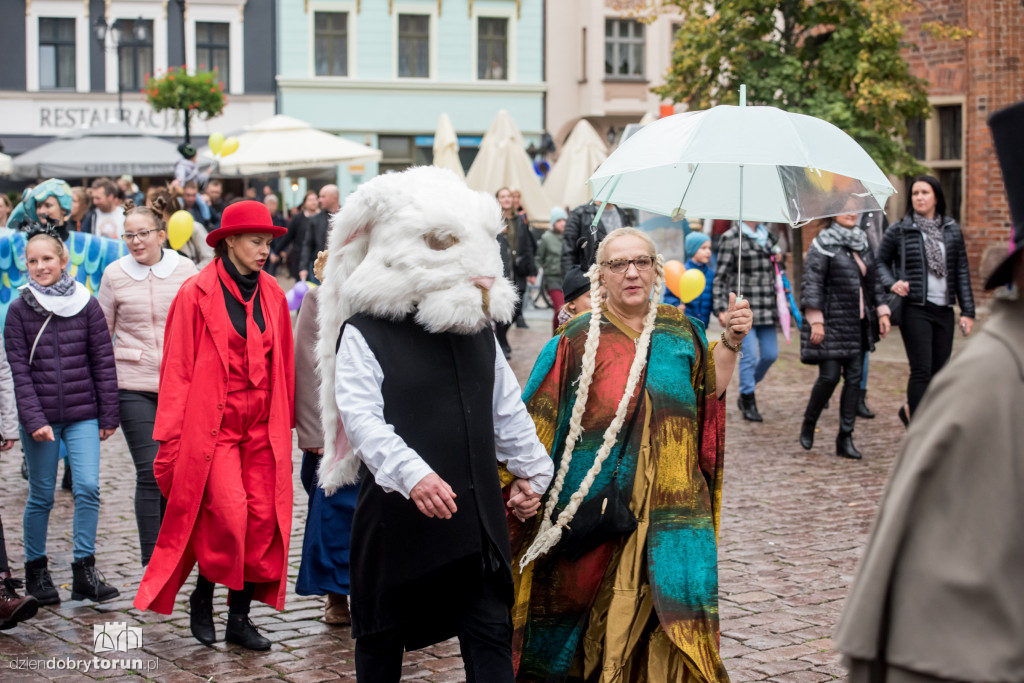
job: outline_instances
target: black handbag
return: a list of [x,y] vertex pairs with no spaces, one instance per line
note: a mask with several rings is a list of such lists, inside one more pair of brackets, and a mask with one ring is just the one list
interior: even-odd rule
[[[622,491],[616,480],[625,450],[629,442],[644,401],[647,370],[645,366],[637,402],[618,453],[615,469],[609,483],[596,495],[582,503],[571,521],[564,529],[558,546],[559,552],[571,561],[575,561],[598,546],[634,531],[637,527],[637,519],[629,505],[631,496]],[[648,350],[648,362],[650,355],[650,344]]]
[[[890,310],[890,323],[893,327],[901,325],[905,297],[892,292],[890,292],[888,299],[888,306]],[[906,276],[906,249],[905,228],[901,228],[900,270],[896,274],[896,280],[903,280]]]

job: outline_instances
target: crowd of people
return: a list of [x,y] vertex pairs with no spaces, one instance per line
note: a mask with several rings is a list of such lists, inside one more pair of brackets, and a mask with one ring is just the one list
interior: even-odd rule
[[[755,392],[778,357],[778,269],[785,264],[770,226],[749,222],[685,236],[686,267],[704,274],[705,289],[685,304],[666,290],[664,259],[626,211],[606,202],[550,211],[550,229],[536,237],[513,189],[501,188],[492,201],[438,168],[416,169],[368,181],[342,203],[334,184],[309,193],[286,217],[269,186],[260,200],[225,197],[221,183],[203,176],[186,146],[173,183],[141,193],[132,178],[100,179],[81,189],[54,178],[34,187],[15,208],[0,199],[1,222],[25,230],[29,281],[9,307],[0,350],[0,451],[22,443],[30,490],[24,514],[25,586],[12,576],[0,528],[0,629],[11,627],[63,599],[48,570],[47,535],[59,462],[65,457],[75,499],[71,599],[110,600],[120,595],[95,566],[101,443],[121,429],[136,470],[135,509],[143,575],[134,606],[169,615],[179,591],[197,567],[189,604],[191,633],[206,646],[218,641],[213,595],[217,583],[229,588],[226,641],[259,652],[272,647],[249,616],[254,599],[282,610],[287,594],[292,508],[292,430],[296,429],[308,509],[296,593],[326,596],[324,621],[352,627],[359,680],[398,681],[404,652],[458,635],[469,681],[586,681],[614,671],[624,680],[728,680],[718,649],[717,542],[722,494],[726,387],[738,373],[740,415],[761,423]],[[860,459],[852,438],[855,419],[863,415],[868,355],[898,317],[911,372],[901,419],[909,425],[932,378],[950,358],[958,304],[962,334],[971,333],[975,312],[963,234],[948,213],[938,180],[916,177],[906,216],[873,242],[862,216],[851,212],[829,219],[808,247],[800,295],[802,361],[819,367],[800,429],[799,444],[810,450],[820,415],[842,378],[836,455]],[[509,328],[522,320],[522,299],[538,278],[552,305],[552,337],[540,353],[523,391],[509,368]],[[66,241],[73,230],[123,240],[129,252],[106,268],[96,297],[71,276]],[[275,271],[314,283],[294,323]],[[167,247],[167,220],[180,209],[193,216],[194,236],[179,252]],[[716,340],[706,331],[713,315],[722,331]],[[432,409],[417,409],[429,390]]]

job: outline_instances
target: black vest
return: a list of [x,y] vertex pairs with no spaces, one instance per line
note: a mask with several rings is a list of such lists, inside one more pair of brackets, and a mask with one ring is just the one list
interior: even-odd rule
[[[449,520],[428,518],[398,492],[388,493],[378,486],[364,465],[360,469],[361,487],[353,521],[351,559],[353,630],[355,637],[393,626],[409,617],[424,620],[407,588],[432,573],[456,563],[480,575],[486,555],[485,537],[508,566],[511,554],[505,511],[497,468],[493,416],[495,342],[490,328],[472,335],[449,333],[432,334],[414,322],[412,315],[397,323],[358,313],[346,322],[360,331],[381,368],[384,421],[456,492],[457,513]],[[391,598],[402,594],[402,606]]]

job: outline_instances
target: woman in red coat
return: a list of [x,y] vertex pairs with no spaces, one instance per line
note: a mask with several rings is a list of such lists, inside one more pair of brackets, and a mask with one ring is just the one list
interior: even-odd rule
[[273,225],[269,212],[261,202],[243,200],[224,209],[221,226],[206,237],[218,257],[184,284],[169,310],[160,378],[159,400],[153,438],[161,443],[153,473],[168,503],[157,544],[133,605],[170,615],[177,593],[196,563],[200,566],[197,587],[190,597],[192,634],[207,646],[216,641],[212,605],[214,583],[229,587],[229,615],[225,640],[255,650],[270,649],[270,642],[259,634],[247,615],[252,597],[281,610],[284,605],[292,505],[292,429],[294,422],[294,366],[291,321],[284,295],[274,278],[261,271],[270,253],[270,241],[285,231]]

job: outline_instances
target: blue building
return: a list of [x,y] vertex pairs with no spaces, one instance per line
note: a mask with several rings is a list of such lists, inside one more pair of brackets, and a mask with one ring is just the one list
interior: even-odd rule
[[382,162],[338,167],[338,180],[342,196],[379,173],[431,162],[433,135],[441,112],[449,115],[460,138],[463,164],[468,171],[481,137],[500,108],[508,110],[528,141],[539,139],[544,127],[543,7],[541,0],[279,0],[278,73],[279,112],[307,121],[315,127],[381,149]]

